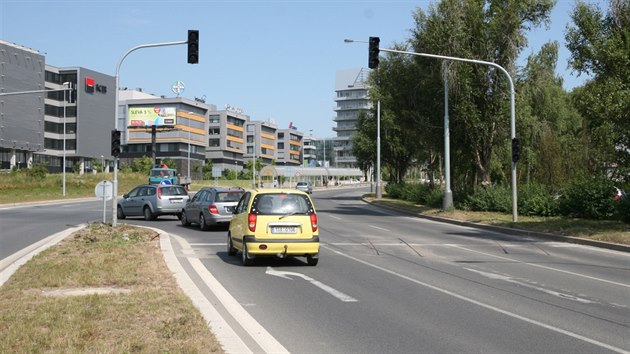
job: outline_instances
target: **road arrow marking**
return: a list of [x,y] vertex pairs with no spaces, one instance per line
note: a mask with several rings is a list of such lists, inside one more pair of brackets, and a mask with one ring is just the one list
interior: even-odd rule
[[358,300],[331,287],[303,274],[295,272],[282,271],[276,270],[271,267],[267,267],[266,274],[271,275],[290,280],[294,280],[289,276],[299,277],[307,281],[323,290],[344,302],[358,302]]

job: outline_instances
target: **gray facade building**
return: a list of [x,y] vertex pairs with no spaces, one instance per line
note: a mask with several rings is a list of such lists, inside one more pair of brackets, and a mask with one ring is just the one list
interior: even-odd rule
[[[0,96],[0,160],[2,169],[7,169],[13,166],[20,166],[25,167],[32,162],[32,153],[44,150],[44,101],[46,97],[46,92],[14,95]],[[0,94],[45,90],[45,57],[41,54],[34,50],[5,42],[0,40]]]
[[304,138],[303,133],[294,129],[279,129],[277,132],[276,164],[280,166],[300,166],[304,159],[303,150]]
[[369,73],[369,69],[363,68],[353,69],[338,71],[336,77],[335,90],[336,96],[335,100],[336,104],[335,112],[336,116],[334,120],[337,125],[332,129],[338,134],[334,141],[335,161],[335,167],[344,168],[357,168],[356,158],[352,152],[352,138],[357,129],[358,115],[363,112],[369,114],[372,106],[368,96],[368,84],[367,80]]
[[209,127],[208,146],[206,150],[206,158],[212,160],[214,166],[221,168],[221,170],[229,169],[233,169],[237,172],[243,169],[245,162],[243,158],[246,150],[246,135],[245,128],[250,119],[247,115],[243,114],[240,109],[225,109],[227,110],[209,112]]
[[[2,169],[31,167],[33,163],[42,163],[52,172],[62,171],[64,151],[65,151],[67,171],[77,170],[83,172],[90,168],[93,160],[102,161],[111,154],[110,145],[110,131],[114,129],[115,83],[114,77],[81,67],[63,68],[46,65],[44,55],[34,50],[0,40],[0,93],[19,93],[12,95],[0,96],[0,163]],[[75,89],[71,103],[66,100],[71,94],[67,91],[58,91],[71,84]],[[48,91],[44,92],[22,93],[26,91]]]

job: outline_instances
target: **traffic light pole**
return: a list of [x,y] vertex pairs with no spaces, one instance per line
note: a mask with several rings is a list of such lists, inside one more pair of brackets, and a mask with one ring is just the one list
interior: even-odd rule
[[[496,63],[478,60],[447,56],[424,53],[413,52],[382,48],[378,48],[380,51],[393,53],[406,54],[445,60],[458,61],[491,66],[497,68],[507,76],[510,86],[510,90],[511,136],[512,141],[516,140],[515,125],[515,91],[513,81],[506,69]],[[516,163],[513,157],[511,169],[512,195],[512,202],[513,222],[518,221],[517,200],[516,167]],[[366,43],[362,41],[355,41],[350,39],[346,39],[343,41],[347,43],[358,42]]]
[[[119,99],[119,74],[122,63],[127,56],[138,49],[154,47],[170,46],[186,44],[188,41],[178,41],[174,42],[169,42],[150,44],[143,44],[132,48],[123,55],[117,64],[115,75],[115,123],[114,128],[118,130],[119,109],[118,105]],[[118,185],[117,175],[119,159],[118,157],[114,157],[113,186],[112,213],[112,227],[117,227],[117,207]]]

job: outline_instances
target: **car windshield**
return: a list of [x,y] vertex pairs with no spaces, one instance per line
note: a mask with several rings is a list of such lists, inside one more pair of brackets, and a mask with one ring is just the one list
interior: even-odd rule
[[257,197],[253,208],[255,213],[260,214],[276,214],[280,215],[291,214],[306,214],[312,211],[312,208],[308,199],[305,195],[297,194],[262,194]]
[[161,191],[162,195],[185,195],[187,194],[184,188],[179,186],[173,186],[169,187],[161,187]]
[[218,192],[216,196],[216,202],[238,202],[243,194],[243,191],[230,191],[228,192]]
[[173,175],[171,170],[151,170],[150,175],[152,177],[172,177],[172,175]]

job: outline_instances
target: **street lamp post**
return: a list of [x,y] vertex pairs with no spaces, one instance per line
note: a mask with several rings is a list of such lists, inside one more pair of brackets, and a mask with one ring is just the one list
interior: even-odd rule
[[253,141],[253,145],[252,164],[252,172],[253,170],[252,176],[253,188],[256,188],[256,135],[254,131]]
[[[511,118],[510,122],[511,128],[511,135],[512,141],[516,138],[515,127],[515,91],[513,81],[506,69],[495,63],[486,61],[439,55],[396,50],[384,48],[378,48],[379,51],[402,54],[406,54],[444,60],[459,61],[491,66],[498,69],[507,76],[510,87],[510,108]],[[512,161],[511,175],[512,183],[512,202],[513,222],[516,222],[518,218],[517,203],[516,169],[516,162]],[[362,43],[369,43],[365,41],[357,41],[350,39],[345,39],[344,43],[351,43],[355,42]],[[450,168],[450,166],[446,165],[445,170]],[[450,189],[450,185],[446,187]]]
[[[63,141],[62,174],[62,194],[65,198],[66,194],[66,121],[67,115],[66,117],[67,97],[67,90],[64,90],[63,99],[64,103],[63,108]],[[70,82],[63,82],[62,86],[69,88],[71,84]]]
[[380,99],[377,103],[377,164],[376,169],[377,167],[376,174],[376,199],[382,199],[381,176],[381,146],[380,123]]
[[105,168],[104,163],[104,157],[105,156],[101,155],[101,163],[102,171],[100,172],[104,173]]
[[327,163],[326,165],[327,160],[326,149],[327,141],[325,137],[324,140],[324,167],[327,167]]
[[[191,173],[190,169],[191,159],[191,146],[190,141],[191,137],[190,126],[190,117],[188,117],[188,148],[187,155],[188,153],[187,160],[187,176],[190,180],[191,178]],[[191,112],[189,112],[189,115],[193,113]]]

